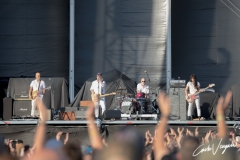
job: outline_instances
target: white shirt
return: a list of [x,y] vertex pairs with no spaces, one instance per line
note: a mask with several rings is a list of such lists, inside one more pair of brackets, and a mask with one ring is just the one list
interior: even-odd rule
[[[98,82],[96,79],[94,82],[93,80],[90,90],[93,90],[95,94],[105,94],[106,86],[105,80],[104,82],[103,80],[102,84],[98,83]],[[104,100],[105,98],[106,97],[102,97],[101,100]]]
[[143,87],[140,82],[137,86],[137,90],[143,93],[148,94],[149,94],[149,86],[145,84]]
[[39,83],[36,79],[31,82],[30,87],[34,88],[33,89],[33,91],[34,91],[38,90],[38,86],[39,88],[39,93],[38,91],[38,96],[43,97],[43,91],[42,93],[43,89],[47,88],[46,87],[45,83],[42,79],[40,83],[40,87],[39,87]]
[[[191,94],[195,94],[193,93],[197,92],[197,90],[194,86],[193,82],[190,82],[190,80],[187,84],[187,85],[189,88],[190,95]],[[200,88],[200,84],[201,83],[197,82],[198,87]]]

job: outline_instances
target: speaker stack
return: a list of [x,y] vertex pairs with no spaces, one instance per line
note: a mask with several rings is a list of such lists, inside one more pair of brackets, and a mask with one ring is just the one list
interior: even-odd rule
[[31,104],[31,100],[14,100],[13,103],[13,116],[18,116],[23,117],[30,116],[31,114],[31,108],[32,108]]
[[185,80],[171,80],[170,83],[169,96],[171,105],[171,109],[170,120],[186,120],[187,114],[186,115],[187,109],[186,111],[187,106],[185,96]]

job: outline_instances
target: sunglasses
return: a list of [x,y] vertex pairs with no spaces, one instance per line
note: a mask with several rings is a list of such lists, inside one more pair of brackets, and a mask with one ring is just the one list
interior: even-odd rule
[[146,81],[141,81],[144,82]]

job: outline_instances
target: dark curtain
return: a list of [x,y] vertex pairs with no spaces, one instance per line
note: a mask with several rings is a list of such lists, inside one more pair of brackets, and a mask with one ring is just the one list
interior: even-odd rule
[[[106,94],[109,93],[116,92],[116,95],[112,96],[109,96],[105,97],[106,103],[106,109],[115,109],[116,106],[117,108],[117,100],[118,96],[120,98],[122,97],[121,93],[128,93],[134,96],[136,89],[136,82],[135,82],[117,70],[112,70],[110,71],[102,74],[103,78],[107,85],[106,86]],[[93,81],[96,80],[96,76],[91,78],[86,81],[81,89],[77,95],[74,100],[70,105],[71,107],[75,106],[79,106],[80,101],[83,100],[91,100],[91,95],[90,88]],[[125,90],[116,90],[120,88]]]
[[[50,108],[57,109],[60,107],[64,107],[68,105],[69,104],[68,93],[67,84],[65,79],[63,78],[41,78],[45,83],[49,90],[46,91],[46,93],[43,98],[45,104],[47,108]],[[35,79],[33,78],[11,78],[9,81],[8,89],[7,89],[9,93],[9,96],[14,99],[14,94],[24,94],[28,95],[29,90],[31,81]]]

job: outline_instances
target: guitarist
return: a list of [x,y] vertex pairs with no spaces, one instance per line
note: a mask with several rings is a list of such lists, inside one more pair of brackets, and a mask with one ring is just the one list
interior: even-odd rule
[[105,97],[100,97],[102,98],[98,97],[103,94],[105,94],[106,87],[106,83],[107,82],[103,81],[102,75],[101,73],[97,73],[96,80],[92,82],[91,88],[90,88],[92,99],[94,103],[95,107],[95,117],[98,118],[99,116],[99,106],[101,106],[102,111],[102,115],[106,109],[105,104]]
[[[189,98],[188,94],[193,94],[199,91],[200,91],[200,84],[197,80],[196,75],[192,74],[190,77],[190,81],[187,84],[185,90],[185,94],[187,101]],[[204,118],[201,118],[200,100],[200,99],[199,95],[195,95],[197,96],[195,100],[192,102],[187,102],[189,103],[188,107],[187,116],[187,120],[192,120],[192,111],[193,103],[195,102],[197,109],[197,113],[199,120],[201,120]]]
[[31,82],[29,92],[29,99],[31,99],[32,100],[31,105],[32,103],[31,116],[34,117],[35,115],[36,103],[36,99],[37,97],[42,99],[44,94],[45,94],[45,90],[46,86],[44,81],[40,79],[42,78],[41,77],[40,72],[36,72],[35,77],[36,79]]

